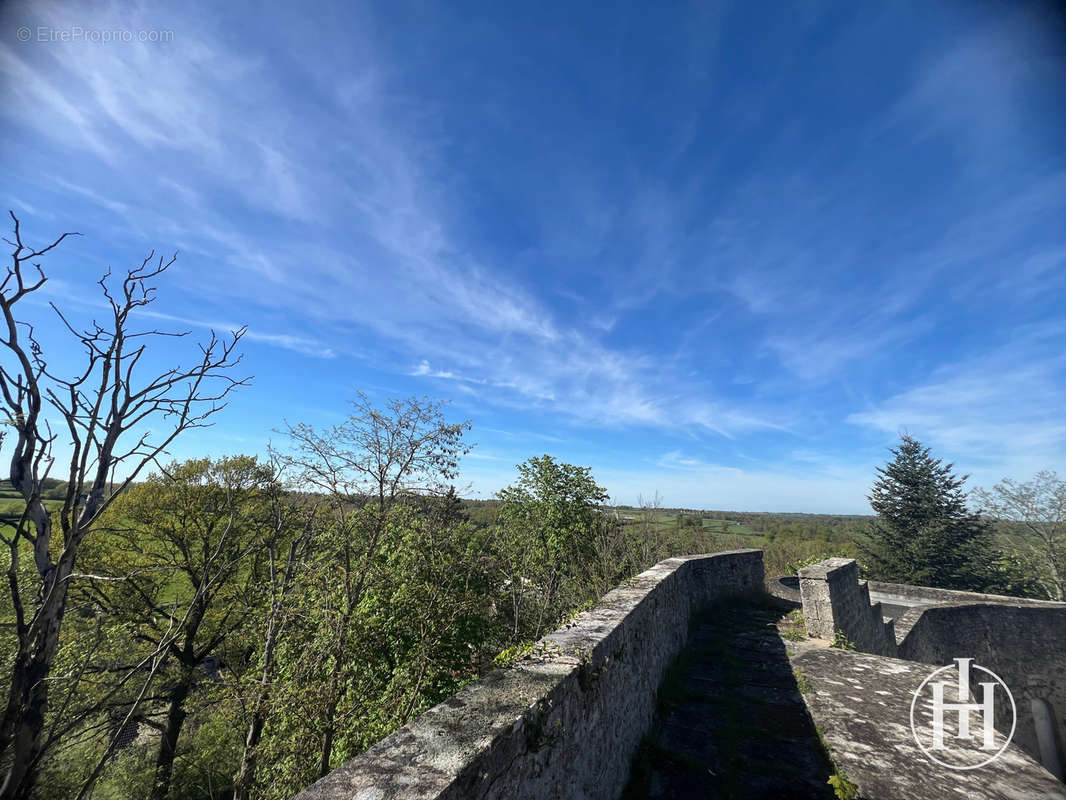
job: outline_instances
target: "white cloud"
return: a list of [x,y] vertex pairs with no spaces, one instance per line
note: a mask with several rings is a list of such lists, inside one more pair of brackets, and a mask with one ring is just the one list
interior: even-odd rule
[[966,362],[938,369],[926,382],[849,416],[848,422],[892,434],[905,430],[931,446],[937,455],[955,461],[961,470],[972,474],[982,482],[997,480],[1006,474],[1025,475],[1061,465],[1066,458],[1066,421],[1061,413],[1066,404],[1066,357],[1047,350],[1061,350],[1065,338],[1061,326],[1031,328],[1014,342]]
[[[249,327],[243,337],[250,341],[256,341],[290,350],[300,354],[317,358],[330,359],[337,357],[335,351],[316,339],[295,334],[271,332]],[[149,309],[138,309],[135,316],[171,321],[197,328],[219,332],[234,332],[243,326],[230,322],[226,322],[201,320],[159,312]]]

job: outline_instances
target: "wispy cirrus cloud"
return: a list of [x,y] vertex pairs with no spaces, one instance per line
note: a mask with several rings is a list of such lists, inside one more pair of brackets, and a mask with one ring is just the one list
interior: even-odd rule
[[937,368],[927,381],[888,398],[866,410],[848,415],[848,422],[888,433],[907,431],[967,465],[967,471],[1028,474],[1066,460],[1066,422],[1061,413],[1066,404],[1066,356],[1061,355],[1066,341],[1066,326],[1051,324],[1026,329],[1025,334],[1012,342],[968,360]]
[[[62,50],[47,72],[83,87],[94,99],[93,114],[63,128],[66,146],[95,153],[93,134],[116,129],[143,152],[166,155],[156,179],[171,190],[166,209],[141,202],[150,186],[115,187],[115,201],[61,177],[55,184],[99,203],[124,220],[152,230],[163,227],[195,253],[231,266],[222,273],[194,276],[214,298],[247,296],[253,282],[263,278],[280,289],[274,295],[251,291],[266,306],[299,304],[299,311],[328,325],[353,323],[370,328],[395,348],[444,354],[489,372],[476,380],[540,401],[553,397],[555,357],[540,353],[564,337],[550,313],[517,287],[506,285],[467,258],[459,258],[446,233],[446,220],[434,201],[441,191],[427,175],[435,168],[434,157],[402,122],[387,117],[388,91],[376,83],[373,69],[363,79],[324,97],[329,113],[342,119],[348,142],[340,174],[317,155],[312,138],[263,141],[264,135],[301,126],[298,116],[285,114],[281,98],[244,116],[246,83],[257,78],[259,94],[281,93],[276,76],[265,72],[263,61],[224,47],[203,27],[182,19],[184,36],[176,37],[175,47],[184,57],[162,62],[151,45],[81,51]],[[286,231],[255,235],[220,225],[219,199],[197,208],[207,195],[187,188],[182,164],[190,160],[215,167],[212,177],[227,195],[290,220],[307,221],[312,215],[323,229],[342,222],[353,229],[329,245],[306,245]],[[497,356],[499,335],[515,338],[508,347],[528,368],[521,374],[491,369],[492,361],[475,356],[488,347]],[[289,334],[257,334],[253,327],[250,337],[308,354],[331,355],[311,338]],[[589,355],[577,369],[603,379],[615,372],[610,359]],[[63,9],[45,6],[41,13],[56,26],[68,17]],[[19,70],[30,68],[13,54]],[[43,127],[53,121],[45,117],[34,123]],[[200,81],[201,72],[215,77]]]

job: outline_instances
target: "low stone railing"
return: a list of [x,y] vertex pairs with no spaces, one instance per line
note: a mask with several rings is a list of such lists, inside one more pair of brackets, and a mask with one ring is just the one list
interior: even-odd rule
[[691,616],[718,597],[764,589],[762,551],[740,550],[725,553],[667,559],[608,593],[597,606],[541,640],[530,655],[511,668],[494,670],[298,794],[297,800],[425,800],[552,799],[613,800],[623,791],[633,756],[654,715],[657,691],[665,670],[686,642]]

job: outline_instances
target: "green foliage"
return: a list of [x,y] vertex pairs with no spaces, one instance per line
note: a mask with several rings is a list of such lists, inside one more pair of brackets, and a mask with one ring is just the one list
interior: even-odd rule
[[1001,577],[991,566],[1000,555],[995,550],[990,523],[967,509],[963,487],[966,476],[956,477],[952,466],[930,456],[930,450],[908,435],[903,435],[901,445],[892,449],[893,460],[879,469],[869,500],[878,517],[869,527],[869,541],[862,549],[863,562],[870,577],[885,581],[973,591],[995,591],[1003,589]]
[[596,483],[589,468],[557,462],[551,455],[531,458],[518,466],[519,480],[499,492],[500,505],[499,516],[504,523],[516,523],[524,528],[528,534],[540,541],[542,560],[561,562],[572,556],[580,558],[588,555],[589,547],[587,532],[602,512],[602,504],[608,499],[606,491]]
[[538,638],[551,628],[571,608],[588,599],[586,579],[597,553],[597,540],[610,529],[601,505],[607,500],[606,491],[596,483],[588,468],[558,462],[550,455],[530,459],[518,466],[519,480],[499,492],[500,503],[495,541],[509,600],[505,607],[509,616],[512,642]]
[[[768,574],[782,574],[831,555],[854,556],[860,539],[858,518],[666,510],[657,499],[634,509],[608,509],[606,493],[588,470],[543,455],[519,464],[517,479],[492,501],[461,501],[445,483],[453,475],[465,427],[444,422],[439,407],[409,400],[376,412],[364,400],[346,426],[320,435],[304,425],[292,430],[299,444],[287,464],[292,491],[282,490],[276,471],[250,458],[196,460],[168,466],[114,504],[78,564],[85,577],[75,581],[55,673],[59,676],[49,730],[74,721],[45,761],[36,799],[72,797],[98,761],[146,680],[146,697],[134,717],[141,722],[137,740],[105,761],[93,798],[149,797],[157,771],[159,732],[175,686],[185,677],[189,684],[167,800],[214,800],[232,796],[254,708],[264,720],[247,797],[284,800],[318,778],[323,751],[329,768],[347,760],[493,667],[507,667],[529,654],[551,656],[539,638],[642,569],[671,555],[764,547]],[[1027,577],[1022,560],[1004,555],[992,563],[1000,584],[1022,587]],[[805,639],[802,615],[793,611],[780,626],[785,640]],[[149,676],[152,651],[168,636],[173,646]],[[832,782],[838,797],[848,797],[850,783],[839,769]],[[659,700],[669,704],[675,681],[666,675]],[[0,662],[7,657],[8,628],[0,624]],[[269,656],[263,647],[269,629],[276,632],[276,647]],[[797,687],[809,692],[807,678],[797,670]],[[292,568],[290,583],[280,580],[288,562]],[[855,647],[839,634],[834,647]],[[406,454],[419,469],[405,472]],[[421,444],[403,438],[418,430]]]
[[834,634],[834,640],[829,646],[834,648],[846,650],[856,650],[856,644],[850,640],[842,629],[837,629]]
[[[38,790],[38,796],[61,798],[75,798],[84,778],[91,770],[103,752],[104,744],[96,738],[74,743],[69,743],[45,761],[38,779],[38,787],[44,787],[45,791]],[[124,753],[113,761],[108,774],[116,776],[125,769]],[[107,792],[98,784],[101,791],[95,796],[108,797]],[[126,794],[125,797],[136,797],[138,794]],[[148,795],[146,787],[140,796]],[[150,772],[147,779],[150,783]]]
[[986,584],[990,587],[987,591],[1006,595],[1039,599],[1052,599],[1055,584],[1053,580],[1044,580],[1045,574],[1036,560],[1025,553],[1016,551],[1014,543],[1008,539],[1002,540],[994,558],[988,566],[990,578]]
[[512,666],[534,651],[535,642],[531,641],[526,641],[506,648],[498,653],[493,660],[494,666],[504,668]]
[[994,486],[991,491],[980,489],[974,491],[973,496],[996,520],[1006,554],[1001,567],[1006,574],[1007,593],[1060,601],[1066,599],[1066,481],[1060,479],[1055,471],[1046,470],[1038,473],[1030,482],[1019,482],[1006,478]]
[[[108,767],[95,792],[122,794],[146,779],[158,796],[213,797],[228,788],[239,737],[231,724],[220,727],[218,713],[202,718],[199,712],[228,699],[219,687],[225,669],[240,668],[247,647],[246,628],[259,606],[262,563],[256,556],[263,527],[268,524],[264,490],[272,482],[272,470],[250,457],[238,457],[216,460],[202,459],[172,464],[117,498],[99,522],[96,535],[85,543],[80,564],[85,576],[71,589],[66,636],[55,663],[60,675],[79,677],[67,688],[67,700],[52,725],[70,725],[79,736],[95,732],[88,750],[59,754],[58,764],[90,751],[99,759],[126,715],[166,729],[178,746],[173,751],[156,741],[154,758],[123,757],[121,767]],[[49,772],[57,781],[86,779],[93,766]],[[208,735],[213,730],[229,742],[222,750]],[[194,760],[185,758],[190,740],[196,740]],[[149,701],[140,700],[137,689],[143,685]],[[148,769],[147,779],[137,770]]]
[[822,551],[788,563],[784,574],[793,576],[798,574],[799,570],[805,567],[813,565],[830,558],[838,557],[843,558],[853,558],[854,556],[849,550],[841,549],[830,551]]
[[859,797],[858,788],[849,779],[843,769],[832,756],[832,748],[826,739],[823,728],[816,726],[816,731],[824,752],[833,769],[833,773],[826,782],[832,786],[837,800],[855,800]]
[[811,689],[809,681],[806,675],[800,668],[796,667],[793,671],[798,690],[803,694],[809,693]]
[[834,774],[830,776],[827,782],[833,787],[835,796],[840,800],[856,800],[858,797],[858,789],[848,778],[842,768],[836,765]]
[[798,608],[788,613],[782,621],[780,627],[782,636],[789,641],[802,641],[807,638],[805,628],[805,621],[802,613]]
[[153,780],[153,754],[151,748],[144,746],[134,746],[120,753],[94,788],[92,800],[127,800],[131,798],[147,798],[151,791]]
[[[233,766],[239,756],[240,734],[225,706],[214,705],[210,714],[198,714],[186,732],[177,757],[169,796],[183,800],[223,800],[230,796]],[[152,787],[155,764],[155,750],[148,742],[137,742],[125,748],[110,762],[102,777],[93,788],[93,800],[125,800],[148,797]],[[45,765],[37,795],[43,798],[74,798],[83,780],[101,753],[100,742],[89,740],[64,748]]]

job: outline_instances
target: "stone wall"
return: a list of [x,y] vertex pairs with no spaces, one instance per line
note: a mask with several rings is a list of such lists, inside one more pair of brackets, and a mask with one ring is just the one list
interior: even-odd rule
[[[821,729],[836,764],[857,787],[857,800],[943,800],[947,798],[978,798],[982,800],[1066,800],[1066,788],[1041,767],[1037,761],[1013,742],[995,760],[978,769],[947,769],[928,758],[917,745],[911,725],[911,702],[914,691],[932,670],[928,665],[880,656],[796,643],[791,660],[794,668],[804,676],[806,687],[804,698],[813,720]],[[921,705],[916,712],[923,729],[931,724],[931,710]],[[998,748],[1006,741],[1002,733],[995,736]],[[954,749],[952,737],[947,738],[948,749]]]
[[625,785],[631,760],[654,715],[657,688],[666,669],[686,641],[692,615],[717,597],[764,589],[762,551],[740,550],[720,554],[667,559],[611,592],[595,607],[540,641],[531,655],[512,668],[493,671],[298,794],[297,800],[384,800],[394,798],[454,800],[568,798],[615,800]]
[[[972,657],[975,663],[992,670],[1004,681],[1012,693],[1017,709],[1017,726],[1014,739],[1024,750],[1040,760],[1061,779],[1066,756],[1062,738],[1066,735],[1066,605],[1048,603],[1041,606],[1031,604],[975,603],[935,606],[909,611],[907,616],[917,614],[899,648],[900,658],[943,666],[958,657]],[[1009,701],[1000,693],[997,697],[996,720],[1010,720]],[[1037,728],[1037,717],[1042,719],[1043,731]]]
[[1041,608],[1053,607],[1060,605],[1047,601],[920,586],[869,581],[868,585],[871,597],[898,609],[902,612],[895,620],[896,642],[901,642],[906,636],[925,608],[930,606],[959,605],[978,603]]
[[854,559],[832,558],[799,570],[800,593],[807,634],[820,638],[833,639],[839,630],[861,652],[895,657],[897,650],[893,621],[884,619],[880,603],[871,603],[867,583],[858,579],[857,565]]
[[[858,651],[940,666],[968,657],[1001,677],[1014,697],[1017,713],[1014,741],[1062,780],[1066,752],[1066,604],[912,586],[859,581],[855,560],[834,558],[800,570],[800,592],[808,634],[829,639],[840,629]],[[880,602],[870,603],[870,589],[882,597],[911,606],[894,624],[881,622]],[[997,694],[996,721],[1012,720],[1008,698]]]

